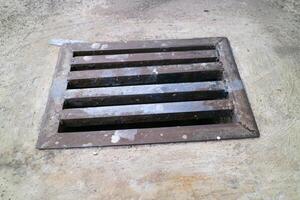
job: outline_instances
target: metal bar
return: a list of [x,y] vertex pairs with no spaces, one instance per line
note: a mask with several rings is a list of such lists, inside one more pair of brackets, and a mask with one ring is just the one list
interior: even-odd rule
[[227,95],[222,81],[217,81],[215,82],[204,82],[188,83],[166,84],[152,85],[132,86],[110,87],[103,88],[81,89],[67,90],[65,94],[65,101],[64,108],[85,107],[115,105],[135,104],[150,103],[166,102],[179,101],[202,100],[214,99],[219,98],[223,98]]
[[78,57],[74,57],[71,64],[71,70],[83,70],[107,68],[122,67],[130,65],[140,66],[151,65],[158,65],[175,64],[186,63],[213,62],[217,61],[217,52],[214,50],[204,50],[202,51],[194,51],[172,52],[166,52],[144,53],[128,54],[106,55],[88,56]]
[[131,53],[140,53],[164,51],[191,50],[204,50],[215,49],[215,46],[221,38],[194,38],[192,39],[187,39],[165,40],[143,41],[112,42],[79,43],[72,45],[72,48],[74,56],[102,55],[114,54]]
[[200,63],[202,64],[169,65],[163,66],[141,67],[124,68],[114,69],[93,70],[81,71],[70,71],[68,79],[68,88],[73,89],[77,88],[100,87],[107,86],[130,85],[146,84],[157,83],[157,84],[162,83],[190,82],[201,81],[207,81],[218,80],[222,78],[222,74],[223,68],[220,63]]
[[54,74],[53,81],[51,86],[50,93],[47,103],[45,112],[43,116],[42,122],[40,128],[40,132],[37,143],[37,148],[40,148],[43,144],[47,143],[50,137],[57,134],[59,126],[60,121],[59,120],[59,116],[61,112],[63,107],[64,97],[65,90],[67,86],[67,75],[70,70],[70,66],[69,62],[72,57],[72,53],[69,47],[63,46],[60,50],[57,64],[56,65],[56,69]]
[[82,132],[71,132],[63,134],[58,134],[48,138],[48,141],[40,145],[38,149],[47,149],[70,148],[88,147],[103,146],[101,147],[109,146],[132,145],[152,144],[182,142],[192,142],[214,140],[237,139],[250,138],[254,136],[238,124],[230,123],[226,124],[217,124],[203,125],[183,126],[170,127],[156,128],[136,129],[118,130],[96,131]]
[[235,101],[235,107],[233,120],[237,122],[252,134],[253,134],[253,137],[258,137],[259,133],[258,129],[251,107],[245,90],[244,85],[240,77],[237,66],[234,59],[230,45],[228,39],[224,38],[225,39],[221,40],[217,46],[219,53],[221,62],[224,64],[224,79],[227,80],[227,85],[229,94],[229,98]]
[[69,126],[87,126],[96,125],[119,124],[165,121],[176,120],[199,119],[210,118],[227,114],[234,109],[231,101],[225,100],[212,100],[210,101],[203,101],[181,102],[151,104],[115,106],[102,107],[84,108],[66,109],[62,111],[61,119],[64,125]]

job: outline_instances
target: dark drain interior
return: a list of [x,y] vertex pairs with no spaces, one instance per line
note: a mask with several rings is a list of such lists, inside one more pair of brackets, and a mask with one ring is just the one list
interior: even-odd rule
[[[240,130],[239,119],[245,117],[239,113],[239,106],[244,104],[249,107],[243,88],[236,88],[231,81],[240,81],[236,67],[226,39],[220,38],[150,41],[143,41],[119,43],[113,43],[73,44],[66,47],[65,52],[70,62],[64,63],[62,58],[58,64],[62,69],[57,69],[57,77],[65,76],[65,81],[60,88],[64,91],[60,97],[52,96],[53,102],[53,109],[61,108],[59,116],[55,116],[56,121],[51,123],[57,124],[56,132],[59,138],[65,138],[64,147],[74,147],[97,136],[103,141],[95,141],[97,146],[106,146],[112,145],[106,137],[113,134],[125,134],[125,139],[120,140],[120,144],[134,144],[182,141],[180,134],[184,133],[183,141],[188,134],[190,141],[208,140],[215,134],[221,135],[228,132],[228,127],[232,126],[232,133],[225,137],[232,138]],[[131,141],[126,136],[130,130],[135,130],[137,140]],[[212,135],[197,135],[197,132],[205,132],[211,128]],[[173,136],[161,138],[174,132]],[[198,131],[189,131],[193,127]],[[84,141],[77,142],[78,138]],[[56,103],[61,101],[61,105]]]

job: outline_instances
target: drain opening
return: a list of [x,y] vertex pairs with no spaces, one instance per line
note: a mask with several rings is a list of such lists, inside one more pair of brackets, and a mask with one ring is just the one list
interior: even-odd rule
[[[56,148],[142,144],[214,140],[224,139],[258,137],[258,130],[234,61],[228,41],[224,38],[203,38],[196,39],[148,41],[112,43],[74,44],[67,45],[62,48],[57,67],[54,82],[52,87],[37,146],[41,149]],[[134,137],[126,137],[112,143],[111,137],[117,130],[119,134],[127,134],[134,129]],[[233,83],[238,82],[241,88],[232,88]],[[62,77],[66,81],[61,81]]]

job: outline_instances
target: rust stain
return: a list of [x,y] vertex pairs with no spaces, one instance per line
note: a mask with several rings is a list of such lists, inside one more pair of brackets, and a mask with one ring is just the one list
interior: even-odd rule
[[138,180],[138,184],[142,184],[146,182],[161,186],[178,190],[182,190],[187,191],[193,190],[194,185],[200,182],[204,182],[208,181],[211,177],[201,174],[188,174],[174,173],[168,174],[161,171],[157,171],[157,172],[152,173],[147,176],[143,177],[143,178]]
[[182,190],[188,190],[192,189],[194,184],[197,182],[199,182],[207,179],[207,177],[205,176],[196,175],[188,176],[177,175],[173,177],[172,176],[170,180],[176,184],[174,185],[178,185]]

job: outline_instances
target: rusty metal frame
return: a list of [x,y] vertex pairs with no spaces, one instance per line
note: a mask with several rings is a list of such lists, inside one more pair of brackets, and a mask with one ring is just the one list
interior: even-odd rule
[[[68,82],[67,77],[71,68],[71,64],[74,60],[73,56],[76,52],[93,51],[94,48],[99,48],[100,44],[103,48],[111,45],[113,49],[120,49],[125,48],[150,46],[154,43],[158,43],[163,41],[140,41],[117,43],[95,43],[68,44],[61,47],[55,73],[48,100],[45,113],[41,125],[37,145],[37,149],[54,149],[65,148],[126,145],[145,144],[179,142],[189,142],[213,140],[236,139],[258,137],[259,133],[249,102],[234,59],[228,39],[221,37],[216,38],[198,38],[190,40],[167,40],[171,44],[179,44],[184,43],[188,45],[193,45],[194,40],[200,41],[208,50],[214,47],[218,50],[219,62],[224,66],[224,78],[229,95],[229,99],[232,100],[234,107],[233,122],[225,124],[199,125],[175,127],[143,128],[139,129],[117,130],[100,131],[78,132],[59,133],[58,129],[64,101],[64,97]],[[130,138],[123,137],[116,143],[112,143],[112,138],[120,134],[134,135],[134,138]]]

